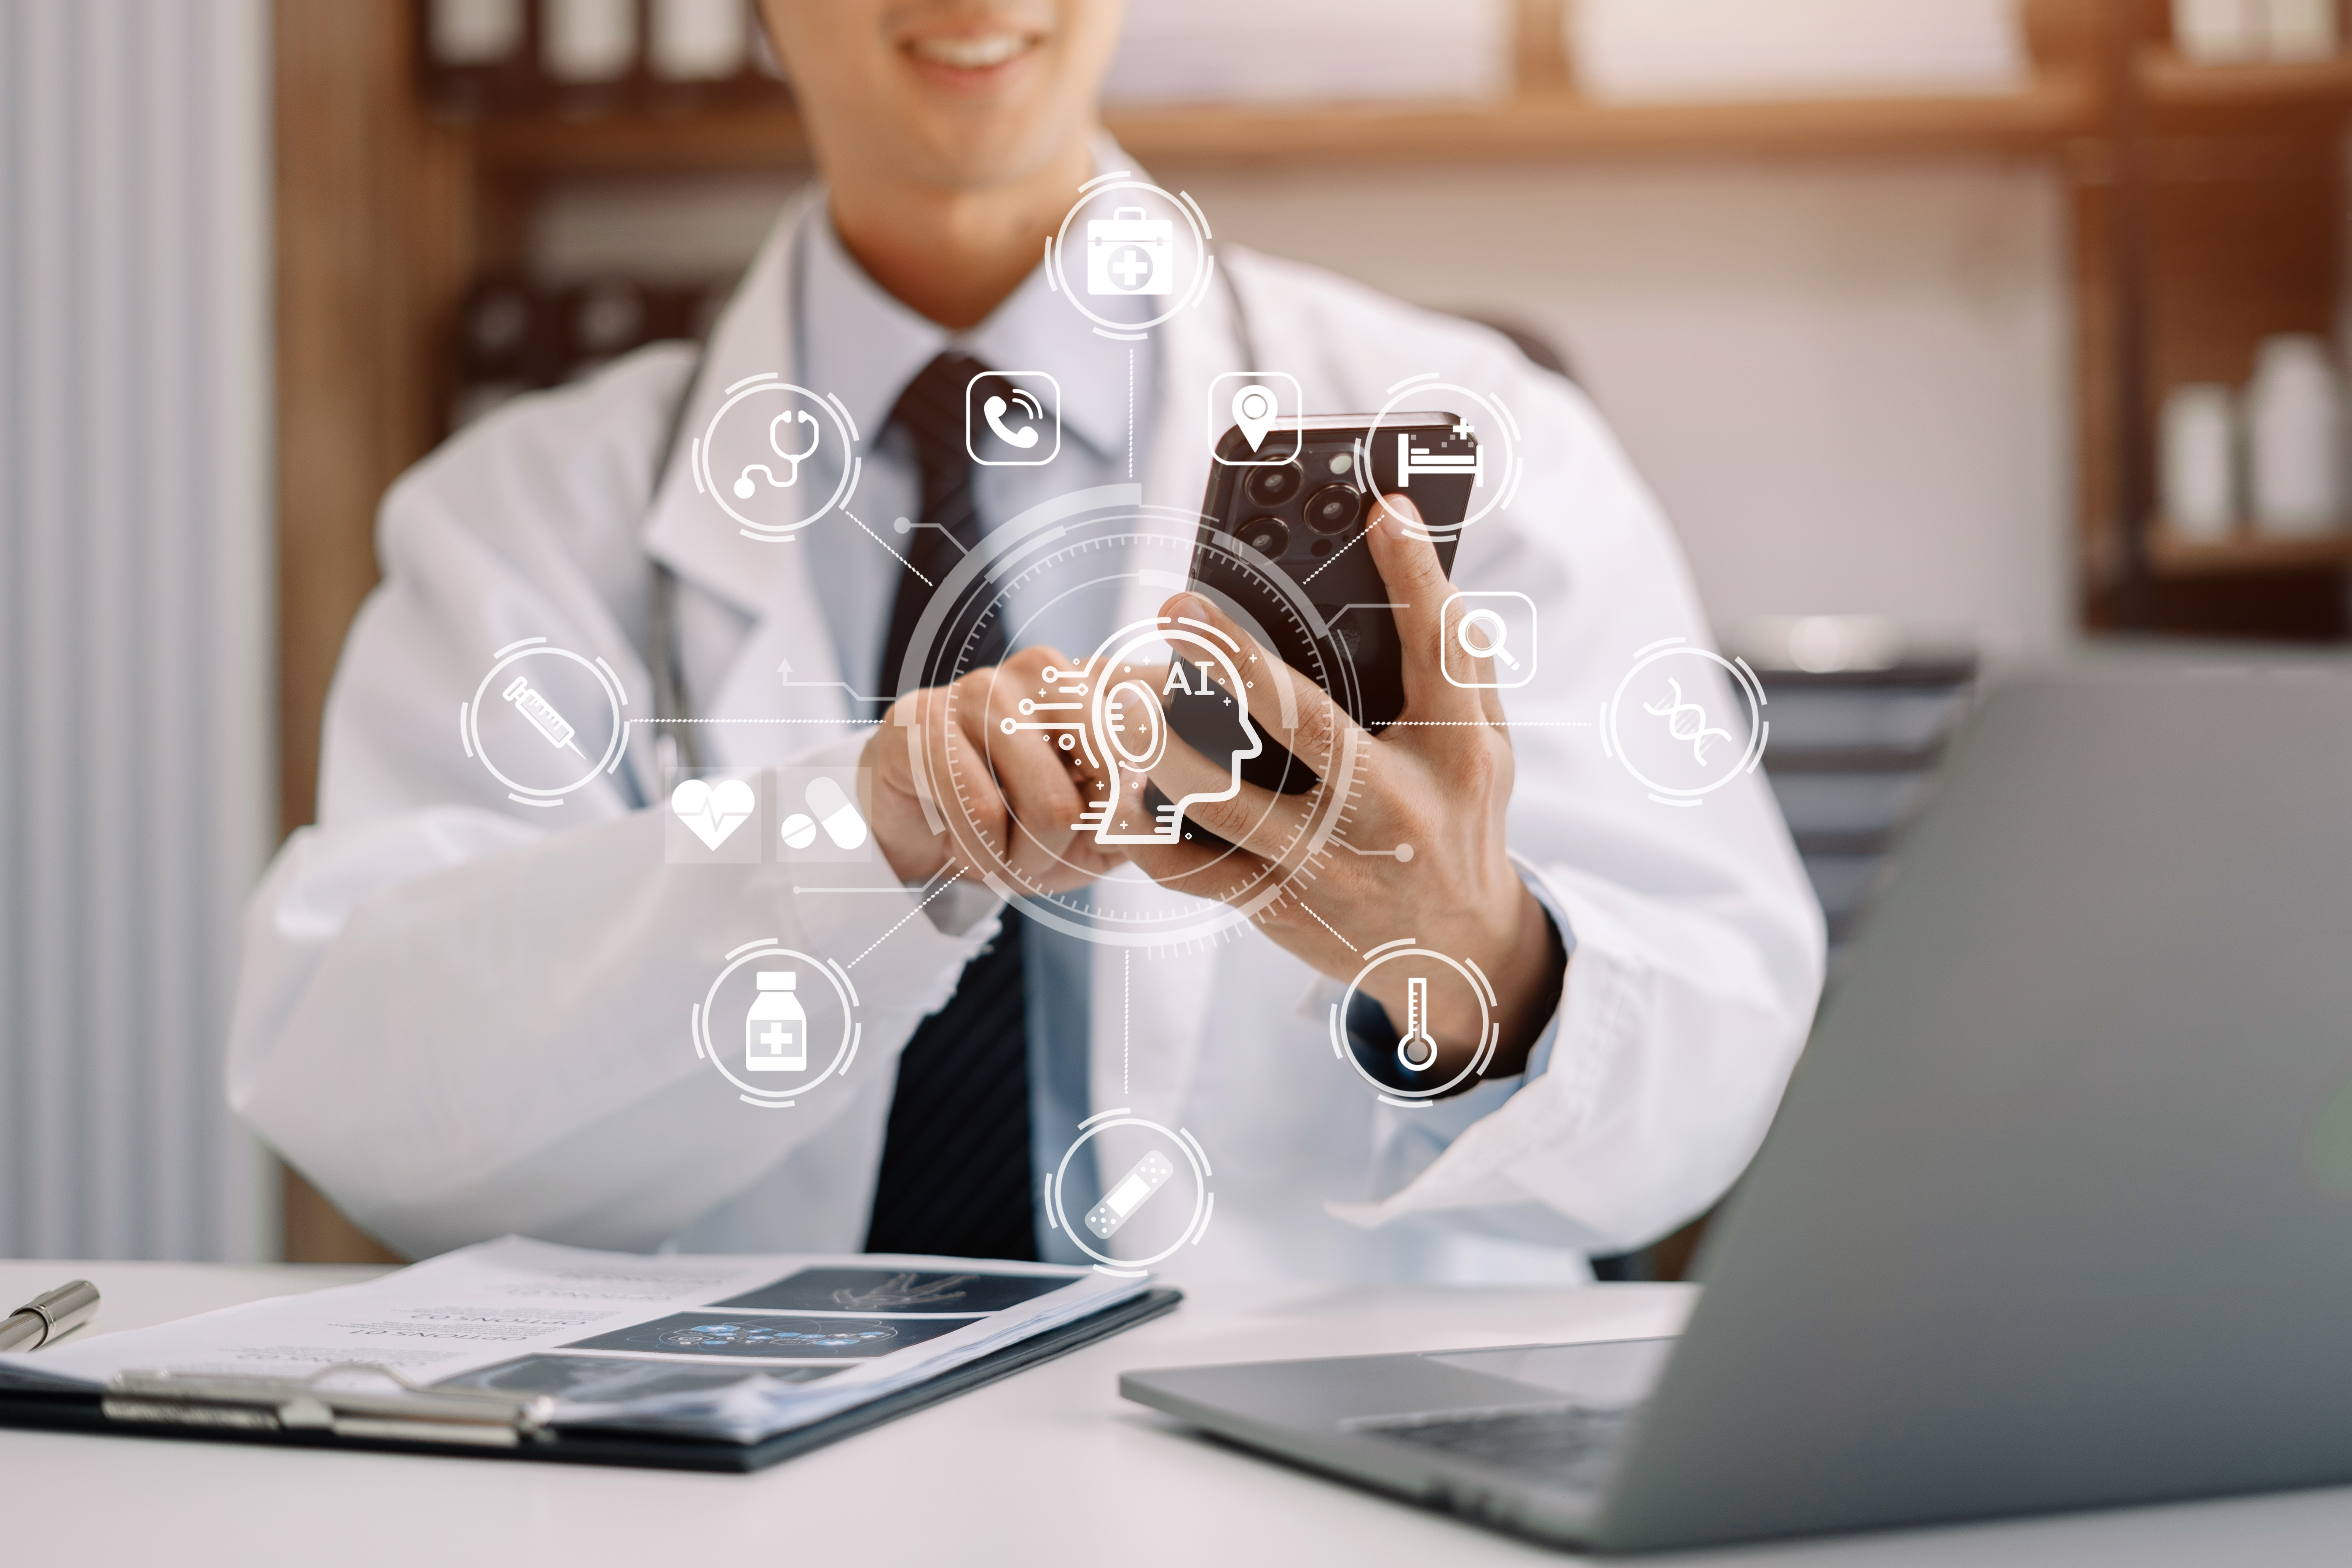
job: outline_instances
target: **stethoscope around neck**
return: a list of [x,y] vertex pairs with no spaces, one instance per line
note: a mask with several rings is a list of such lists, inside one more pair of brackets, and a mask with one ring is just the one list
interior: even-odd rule
[[[670,771],[702,766],[677,640],[677,579],[669,566],[655,559],[648,630],[648,665],[654,689],[656,789],[635,788],[640,807],[661,796],[661,780]],[[794,228],[788,272],[790,341],[796,346],[806,343],[806,285],[809,213],[822,213],[822,204],[815,204]],[[757,492],[750,475],[766,472],[769,484],[784,489],[797,481],[799,464],[814,453],[819,440],[813,416],[799,413],[812,426],[805,448],[794,458],[788,449],[794,440],[775,429],[792,417],[781,415],[770,424],[770,446],[789,467],[789,477],[780,482],[763,464],[748,465],[733,484],[740,499]],[[1243,368],[1261,368],[1250,314],[1229,266],[1214,268],[1231,310],[1235,343]],[[706,342],[678,396],[655,472],[657,484],[669,472],[685,418],[709,351]]]

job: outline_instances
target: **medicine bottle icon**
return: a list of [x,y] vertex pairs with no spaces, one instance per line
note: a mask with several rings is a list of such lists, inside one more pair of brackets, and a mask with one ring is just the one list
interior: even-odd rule
[[807,1017],[795,994],[796,971],[757,971],[758,996],[750,1011],[746,1026],[746,1067],[751,1071],[804,1071],[807,1064]]

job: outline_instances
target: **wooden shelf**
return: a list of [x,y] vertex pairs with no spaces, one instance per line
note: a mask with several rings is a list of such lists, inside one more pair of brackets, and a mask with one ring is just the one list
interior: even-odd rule
[[2166,47],[2146,49],[2139,61],[2139,78],[2150,103],[2158,109],[2224,109],[2231,110],[2352,108],[2352,53],[2309,62],[2258,62],[2225,65],[2190,63]]
[[[1565,157],[1646,152],[1752,153],[1906,151],[1938,148],[2036,148],[2093,129],[2097,97],[2087,75],[2053,71],[2019,93],[1970,97],[1603,105],[1567,92],[1528,93],[1496,105],[1322,105],[1288,108],[1209,106],[1109,111],[1109,131],[1141,162],[1182,164]],[[497,177],[533,179],[805,168],[807,142],[795,112],[782,105],[666,116],[635,112],[595,118],[488,118],[470,127],[480,168]]]
[[2170,577],[2204,576],[2312,569],[2352,563],[2352,531],[2302,538],[2266,538],[2245,533],[2217,541],[2188,538],[2160,527],[2148,535],[2149,562],[2158,574]]

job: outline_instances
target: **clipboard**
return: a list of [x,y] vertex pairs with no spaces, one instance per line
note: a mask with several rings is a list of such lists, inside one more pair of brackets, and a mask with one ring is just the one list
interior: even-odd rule
[[0,1391],[0,1426],[302,1447],[740,1473],[757,1471],[1083,1348],[1175,1310],[1182,1292],[1160,1287],[943,1372],[935,1378],[751,1444],[611,1426],[562,1426],[548,1423],[551,1400],[479,1391],[416,1390],[404,1395],[305,1393],[278,1380],[219,1378],[172,1380],[153,1375],[115,1389],[63,1392]]

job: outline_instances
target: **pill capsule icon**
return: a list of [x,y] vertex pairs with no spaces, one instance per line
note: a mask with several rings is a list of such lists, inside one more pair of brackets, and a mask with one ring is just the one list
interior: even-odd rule
[[866,823],[839,783],[828,776],[819,776],[808,784],[804,793],[805,802],[833,844],[843,850],[856,849],[865,844],[869,834]]
[[1154,1150],[1139,1161],[1086,1215],[1086,1226],[1099,1238],[1108,1239],[1161,1187],[1174,1172],[1174,1166],[1165,1154]]

